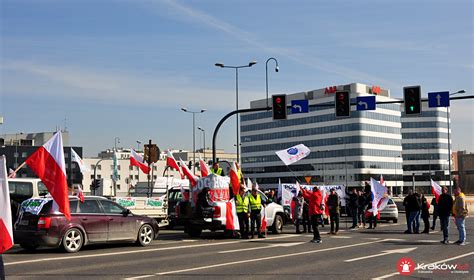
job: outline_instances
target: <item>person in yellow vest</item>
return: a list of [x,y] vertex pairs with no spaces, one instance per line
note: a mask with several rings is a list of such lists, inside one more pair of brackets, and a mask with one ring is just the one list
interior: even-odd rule
[[213,162],[213,165],[211,169],[211,172],[219,176],[225,176],[225,173],[222,168],[219,167],[219,163],[215,162],[214,164]]
[[236,207],[239,224],[240,230],[240,237],[245,239],[249,239],[248,233],[249,235],[249,200],[248,196],[245,195],[245,190],[246,190],[244,185],[241,185],[239,192],[236,196]]
[[264,233],[263,235],[260,231],[261,227],[261,215],[260,213],[263,206],[262,207],[262,202],[261,197],[257,190],[256,186],[253,186],[252,189],[251,194],[248,196],[251,213],[250,212],[251,226],[251,238],[254,238],[255,228],[255,223],[256,225],[259,239],[260,238],[265,238]]

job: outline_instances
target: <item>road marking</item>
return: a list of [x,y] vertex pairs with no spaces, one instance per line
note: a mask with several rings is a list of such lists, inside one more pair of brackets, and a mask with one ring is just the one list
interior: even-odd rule
[[241,249],[231,250],[217,252],[220,254],[232,253],[237,252],[249,251],[256,250],[272,248],[279,247],[290,247],[299,245],[303,244],[307,244],[307,242],[295,242],[291,243],[275,244],[271,244],[267,246],[263,247],[257,247]]
[[331,236],[331,238],[340,239],[348,239],[353,237],[347,236]]
[[171,271],[161,272],[153,274],[139,276],[127,278],[125,278],[126,280],[146,278],[158,276],[163,275],[175,274],[179,273],[206,269],[241,264],[275,259],[284,258],[295,256],[305,255],[317,253],[342,249],[353,247],[363,246],[390,240],[391,239],[385,239],[381,240],[374,241],[361,243],[357,244],[353,244],[336,247],[314,250],[302,252],[286,254],[281,255],[258,258],[254,258],[238,261],[234,261],[230,262],[211,265],[184,269]]
[[418,248],[416,247],[412,248],[407,248],[390,250],[386,250],[382,251],[383,253],[372,255],[346,260],[343,262],[352,262],[365,259],[377,257],[392,254],[406,254]]
[[[474,254],[474,252],[470,252],[465,254],[450,258],[438,261],[429,264],[425,264],[428,266],[431,265],[439,264],[437,263],[442,263],[454,260],[468,256]],[[395,272],[393,273],[392,273],[377,277],[373,278],[372,279],[372,280],[376,280],[389,278],[393,276],[399,275],[399,272]],[[414,269],[417,270],[417,268]]]
[[378,240],[381,238],[365,238],[363,239],[372,240]]
[[273,237],[264,239],[252,240],[241,240],[222,242],[215,243],[209,244],[210,243],[191,245],[178,246],[163,248],[157,248],[128,251],[115,252],[109,253],[84,255],[80,256],[58,257],[37,259],[5,263],[4,262],[4,266],[15,265],[29,263],[36,263],[46,261],[62,260],[77,259],[99,257],[104,257],[109,256],[130,254],[151,252],[160,251],[174,250],[181,249],[186,249],[200,247],[210,246],[214,246],[247,242],[257,242],[265,240],[269,240],[294,237],[300,235],[283,235],[281,236]]

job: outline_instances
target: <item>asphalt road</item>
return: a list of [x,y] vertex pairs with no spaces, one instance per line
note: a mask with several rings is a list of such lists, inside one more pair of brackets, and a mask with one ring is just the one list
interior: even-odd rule
[[[465,246],[439,244],[441,234],[438,229],[430,234],[402,234],[406,226],[402,217],[398,224],[382,223],[374,230],[363,229],[345,230],[345,222],[341,223],[342,230],[338,236],[327,235],[328,226],[321,228],[323,244],[314,244],[309,242],[313,236],[309,234],[294,235],[294,227],[290,225],[285,226],[283,235],[270,235],[265,239],[242,240],[226,239],[219,233],[205,232],[202,238],[192,239],[179,230],[162,230],[159,238],[150,246],[144,248],[129,244],[95,245],[86,247],[77,254],[67,254],[57,249],[43,248],[33,253],[25,251],[16,246],[3,255],[7,279],[188,279],[364,279],[380,278],[399,279],[405,278],[474,279],[474,246],[470,242]],[[415,270],[410,276],[400,276],[397,271],[397,263],[403,256],[413,259],[414,265],[438,263],[439,270],[433,270],[428,268]],[[467,218],[466,225],[469,239],[470,233],[474,232],[474,221]],[[451,222],[450,233],[450,240],[457,241],[457,230]],[[447,270],[442,264],[451,265]]]

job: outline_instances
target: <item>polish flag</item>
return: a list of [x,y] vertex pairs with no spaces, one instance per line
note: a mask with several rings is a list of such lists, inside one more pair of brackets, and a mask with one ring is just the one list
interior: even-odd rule
[[238,174],[239,174],[239,171],[236,166],[235,162],[233,162],[231,168],[230,172],[230,176],[233,193],[235,195],[237,195],[239,192],[240,186],[240,182]]
[[77,196],[81,202],[82,203],[84,203],[85,199],[82,189],[79,185],[78,187],[78,191]]
[[441,186],[439,186],[436,182],[431,179],[431,185],[432,193],[434,194],[437,204],[439,199],[439,198],[442,193],[442,189]]
[[202,178],[203,177],[207,177],[211,172],[209,167],[200,157],[199,161],[201,173]]
[[14,244],[13,239],[13,235],[11,211],[9,189],[7,181],[6,160],[5,156],[0,156],[0,254],[1,254],[11,248]]
[[251,190],[253,186],[252,182],[251,182],[250,178],[247,178],[247,183],[246,188],[249,190]]
[[[167,154],[166,165],[179,172],[181,176],[181,179],[184,179],[184,176],[180,167],[174,157],[170,150],[167,150]],[[182,163],[182,161],[181,160],[182,165],[186,166],[186,165]]]
[[240,228],[237,214],[236,209],[235,200],[234,198],[227,202],[226,203],[226,230],[239,230]]
[[79,155],[77,154],[75,150],[71,148],[71,161],[75,162],[77,163],[82,174],[84,174],[84,172],[88,172],[90,171],[87,167],[83,162],[83,161]]
[[382,174],[380,175],[380,179],[379,183],[384,186],[386,186],[384,179]]
[[371,184],[370,182],[371,187],[371,191],[373,196],[372,207],[374,216],[375,216],[379,213],[378,209],[379,203],[384,197],[386,197],[387,192],[387,188],[375,180],[376,179],[371,178]]
[[181,167],[182,171],[187,178],[188,178],[190,182],[192,187],[196,186],[198,178],[193,174],[192,173],[184,162],[180,158]]
[[64,154],[61,131],[58,132],[42,146],[31,155],[25,162],[41,180],[44,183],[54,200],[59,205],[59,211],[63,213],[69,221],[70,219],[70,207],[68,195],[68,189],[65,165]]
[[262,205],[261,212],[261,225],[260,232],[264,233],[266,231],[267,227],[267,220],[266,211],[266,207]]
[[328,191],[324,189],[323,191],[322,189],[322,195],[323,199],[322,199],[324,207],[324,214],[327,216],[329,216],[329,208],[327,206],[327,201],[329,196]]
[[138,154],[132,149],[131,148],[130,159],[130,165],[139,167],[142,171],[143,173],[148,174],[149,174],[150,170],[150,167],[147,166],[142,157]]

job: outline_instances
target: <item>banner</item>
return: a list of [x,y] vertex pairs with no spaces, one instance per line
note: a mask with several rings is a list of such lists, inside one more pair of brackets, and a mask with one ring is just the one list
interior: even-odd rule
[[122,198],[117,198],[116,202],[120,205],[126,208],[130,207],[134,207],[136,206],[136,202],[135,198],[129,197],[124,197]]
[[204,189],[209,189],[209,194],[211,201],[229,201],[230,197],[229,186],[230,182],[230,178],[226,176],[219,176],[212,173],[206,177],[199,179],[195,187],[191,189],[192,199],[192,204],[195,204],[197,200],[197,195]]
[[161,207],[163,204],[163,199],[162,197],[159,197],[155,198],[147,198],[146,203],[146,207]]

